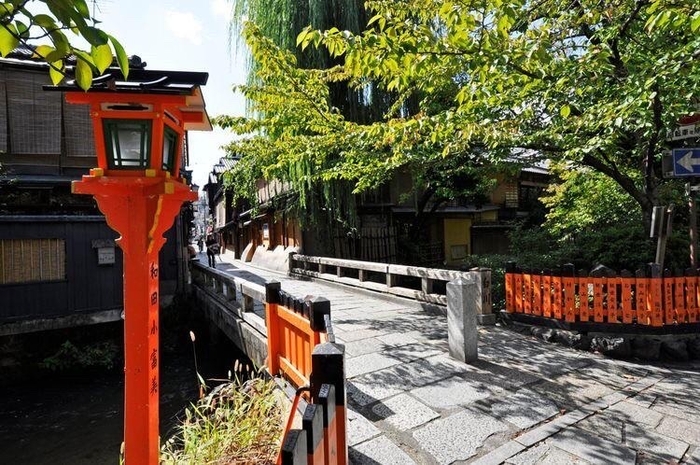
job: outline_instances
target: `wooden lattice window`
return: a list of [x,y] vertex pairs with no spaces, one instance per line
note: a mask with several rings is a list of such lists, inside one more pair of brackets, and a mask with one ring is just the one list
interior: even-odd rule
[[517,185],[513,184],[506,185],[505,200],[505,208],[518,208],[519,204],[518,189]]
[[66,276],[65,267],[65,240],[61,239],[5,239],[0,241],[0,284],[23,283],[64,280]]
[[94,142],[93,124],[91,119],[88,105],[83,105],[64,103],[63,108],[65,150],[68,157],[96,157],[96,152]]
[[61,105],[62,97],[61,93],[43,91],[42,85],[49,84],[48,73],[44,72],[40,74],[13,70],[9,70],[5,73],[6,81],[7,115],[9,123],[9,154],[61,154]]

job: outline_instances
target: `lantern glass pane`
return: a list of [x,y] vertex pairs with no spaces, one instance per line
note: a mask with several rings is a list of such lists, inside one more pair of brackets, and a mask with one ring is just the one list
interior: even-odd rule
[[164,135],[162,157],[162,170],[172,172],[174,168],[178,137],[178,133],[166,125],[164,129]]
[[150,151],[150,144],[152,125],[152,120],[118,120],[103,120],[106,143],[107,155],[111,169],[145,169],[149,167]]

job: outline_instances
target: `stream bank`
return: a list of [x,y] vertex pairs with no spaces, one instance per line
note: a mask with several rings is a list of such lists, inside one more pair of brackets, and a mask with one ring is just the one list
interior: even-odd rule
[[[104,325],[82,328],[64,335],[75,340],[85,339],[85,332],[92,332],[117,344],[119,356],[113,368],[69,369],[56,373],[36,367],[37,360],[22,359],[28,366],[6,369],[12,376],[5,376],[0,372],[0,463],[31,465],[80,465],[117,464],[123,433],[123,388],[121,322],[114,327]],[[168,322],[168,318],[164,311],[161,316],[160,429],[163,441],[171,435],[184,413],[184,409],[197,399],[199,391],[189,331],[195,331],[198,370],[205,379],[225,379],[237,360],[248,363],[244,356],[226,337],[219,334],[205,322],[189,318],[185,321]],[[18,345],[28,347],[42,339],[42,334],[33,334]],[[44,339],[62,339],[55,334],[46,334]],[[214,386],[216,382],[208,381],[207,385]],[[19,341],[15,340],[12,345],[16,347]]]

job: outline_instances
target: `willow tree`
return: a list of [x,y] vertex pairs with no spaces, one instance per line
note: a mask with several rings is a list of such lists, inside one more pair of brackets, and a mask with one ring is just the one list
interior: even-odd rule
[[[280,48],[253,23],[248,23],[243,32],[254,60],[258,63],[252,83],[238,87],[251,104],[253,117],[217,117],[216,123],[246,137],[232,142],[228,147],[229,152],[241,155],[240,160],[228,175],[238,196],[255,199],[257,179],[276,179],[287,183],[298,196],[294,201],[300,212],[325,212],[337,224],[352,232],[356,195],[370,191],[384,185],[400,170],[410,172],[416,188],[422,190],[421,205],[413,229],[417,231],[423,218],[422,214],[457,196],[479,197],[485,190],[480,166],[473,161],[480,156],[476,150],[465,151],[452,159],[445,159],[442,154],[447,148],[431,138],[430,126],[423,125],[421,116],[400,116],[401,105],[396,106],[393,116],[369,124],[350,120],[332,104],[332,84],[340,82],[361,86],[362,81],[352,81],[341,65],[325,69],[312,69],[299,67],[294,53]],[[431,107],[426,104],[426,110],[435,111],[443,106],[436,103]]]
[[[241,51],[245,49],[243,27],[246,21],[255,24],[263,36],[267,37],[280,49],[290,51],[294,54],[298,66],[307,69],[328,69],[341,64],[341,60],[332,56],[324,50],[314,49],[303,50],[297,46],[296,37],[306,26],[318,29],[329,29],[334,28],[358,33],[362,31],[367,22],[367,13],[362,0],[232,0],[232,19],[230,25],[230,34],[236,41],[237,50]],[[333,105],[348,119],[359,122],[372,122],[380,119],[391,103],[391,99],[369,82],[360,88],[349,86],[344,82],[330,83],[329,97]],[[261,64],[255,60],[254,54],[248,54],[249,84],[256,78],[256,71]]]
[[694,113],[700,96],[700,4],[693,0],[622,0],[602,3],[596,0],[543,0],[532,3],[525,0],[380,0],[366,2],[373,14],[368,27],[362,34],[330,29],[323,31],[307,28],[298,37],[302,46],[316,45],[327,48],[333,56],[343,59],[343,69],[351,79],[369,78],[402,95],[420,94],[429,98],[449,85],[459,87],[448,109],[433,115],[418,115],[419,123],[427,128],[432,140],[445,148],[445,156],[461,153],[470,145],[483,144],[491,158],[531,152],[575,166],[587,166],[612,179],[639,204],[643,219],[647,221],[664,185],[660,161],[664,150],[670,147],[667,137],[680,117]]
[[[280,70],[260,48],[283,50],[289,67],[287,76],[298,76],[302,69],[323,78],[323,95],[314,95],[316,113],[328,113],[323,117],[334,122],[339,115],[346,122],[369,124],[382,120],[395,101],[395,97],[382,90],[373,81],[351,82],[335,72],[343,61],[322,49],[302,49],[297,46],[296,37],[307,26],[322,29],[348,30],[358,34],[367,23],[367,14],[362,0],[232,0],[231,36],[240,40],[236,43],[238,52],[245,49],[243,40],[247,40],[248,59],[248,85],[239,89],[246,95],[250,117],[264,120],[254,124],[233,128],[240,134],[254,126],[253,134],[267,146],[274,145],[280,135],[288,130],[292,133],[307,136],[315,135],[313,130],[290,128],[294,125],[305,126],[298,101],[291,96],[308,93],[307,77],[301,76],[295,80],[286,80],[287,88],[278,84],[285,77],[275,77],[274,72]],[[356,194],[370,187],[357,188],[352,175],[330,176],[325,172],[325,168],[345,163],[342,154],[346,147],[324,144],[318,146],[316,161],[309,163],[291,154],[278,154],[272,164],[295,163],[281,173],[277,170],[252,168],[266,166],[264,160],[270,160],[269,151],[261,146],[259,151],[245,149],[234,143],[229,148],[230,153],[246,158],[237,168],[234,191],[254,200],[251,179],[241,177],[243,169],[249,177],[259,176],[269,179],[272,171],[291,186],[294,196],[285,203],[287,207],[295,210],[302,222],[327,222],[332,227],[319,230],[329,232],[337,226],[352,235],[357,223],[356,206]],[[279,116],[278,109],[268,101],[259,101],[262,94],[269,95],[283,91],[292,112],[291,118],[283,118],[271,124],[270,114]],[[226,127],[232,126],[222,118],[219,122]],[[250,25],[248,32],[243,28],[246,23]],[[267,41],[261,46],[262,37]]]

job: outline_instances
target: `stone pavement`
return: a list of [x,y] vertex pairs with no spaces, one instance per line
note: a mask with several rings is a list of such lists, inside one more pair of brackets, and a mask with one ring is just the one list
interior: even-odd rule
[[470,464],[651,464],[684,463],[700,465],[700,363],[665,365],[620,361],[555,345],[496,326],[479,328],[479,361],[471,364],[459,363],[448,356],[446,316],[423,309],[419,303],[319,282],[297,280],[230,259],[216,268],[245,279],[282,281],[282,289],[296,296],[314,295],[329,298],[336,340],[346,345],[349,456],[354,465]]

